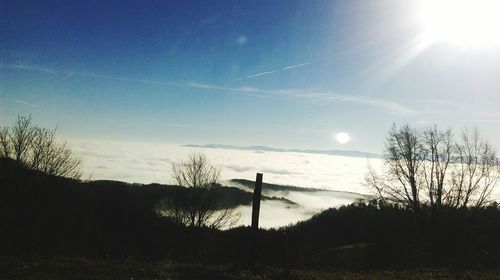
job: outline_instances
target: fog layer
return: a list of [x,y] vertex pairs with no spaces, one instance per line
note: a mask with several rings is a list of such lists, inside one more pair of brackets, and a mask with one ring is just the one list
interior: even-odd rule
[[[201,152],[206,154],[212,163],[222,169],[222,178],[225,185],[236,185],[228,180],[236,178],[241,179],[254,180],[257,172],[264,172],[264,182],[278,184],[324,189],[325,191],[308,192],[292,191],[275,191],[263,190],[263,195],[283,197],[299,204],[293,205],[278,201],[262,201],[260,225],[264,227],[278,227],[306,219],[324,209],[347,204],[366,197],[370,192],[363,184],[369,165],[378,170],[382,168],[383,160],[378,158],[367,158],[292,152],[253,151],[198,147],[190,147],[174,144],[87,140],[73,139],[68,142],[76,154],[82,158],[83,179],[103,179],[116,180],[134,183],[151,183],[174,184],[171,174],[172,163],[186,158],[191,152]],[[250,224],[251,206],[240,206],[241,217],[240,224]],[[497,189],[494,196],[499,198]]]

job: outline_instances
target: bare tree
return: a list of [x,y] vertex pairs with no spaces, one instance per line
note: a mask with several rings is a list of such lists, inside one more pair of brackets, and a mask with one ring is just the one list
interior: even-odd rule
[[423,179],[419,176],[423,171],[423,166],[422,162],[423,152],[423,147],[417,131],[407,125],[403,126],[399,128],[393,125],[386,140],[385,161],[386,172],[381,176],[377,175],[374,170],[370,170],[370,174],[367,177],[368,186],[373,188],[376,192],[378,196],[384,200],[388,199],[405,205],[415,210],[419,209],[420,203],[420,180]]
[[10,158],[12,155],[12,148],[9,136],[9,128],[7,127],[0,127],[0,157],[5,157]]
[[452,159],[453,151],[452,133],[450,129],[440,131],[435,124],[434,126],[423,129],[422,135],[424,148],[423,163],[423,168],[424,186],[426,190],[428,198],[428,201],[431,206],[440,207],[443,201],[443,196],[446,192],[445,187],[445,178]]
[[174,163],[172,167],[172,174],[177,184],[187,188],[184,196],[174,198],[169,208],[163,212],[177,221],[190,226],[219,228],[231,226],[238,222],[239,217],[233,208],[225,207],[215,190],[219,185],[220,173],[220,169],[212,165],[204,154],[191,154],[186,162]]
[[31,116],[25,117],[18,117],[11,127],[4,127],[0,129],[0,136],[1,156],[11,158],[30,168],[43,172],[50,175],[69,177],[77,179],[82,175],[79,170],[80,160],[73,155],[71,151],[67,146],[65,142],[58,142],[55,136],[57,129],[49,130],[44,128],[40,128],[32,124]]
[[57,142],[55,137],[56,129],[51,130],[35,127],[35,136],[33,140],[31,156],[29,163],[31,168],[38,170],[50,175],[54,175],[75,178],[80,178],[81,174],[79,170],[80,160],[72,155],[71,150],[67,148],[66,142]]
[[378,175],[371,167],[366,178],[366,184],[371,187],[378,198],[385,202],[390,201],[402,204],[415,210],[422,204],[428,204],[434,209],[444,205],[455,207],[482,206],[487,203],[492,191],[499,179],[499,165],[495,149],[480,137],[477,128],[471,135],[466,129],[462,134],[459,142],[455,142],[450,129],[440,130],[435,126],[419,130],[411,128],[407,125],[398,128],[394,125],[389,132],[386,144],[384,174]]
[[48,154],[50,153],[49,151],[55,140],[55,130],[47,130],[49,129],[34,127],[34,133],[35,135],[33,140],[32,149],[30,160],[30,167],[37,170],[42,170],[45,162],[47,161]]
[[9,137],[13,151],[13,155],[15,160],[21,162],[26,162],[33,140],[35,136],[35,130],[32,124],[31,120],[31,116],[25,117],[18,116],[17,119],[9,131]]
[[456,154],[454,167],[451,176],[451,187],[448,196],[446,197],[448,204],[457,207],[463,207],[472,206],[479,207],[487,203],[493,189],[498,182],[500,174],[499,171],[499,162],[494,148],[480,136],[478,130],[474,129],[472,133],[464,129],[461,136],[461,142],[455,145]]

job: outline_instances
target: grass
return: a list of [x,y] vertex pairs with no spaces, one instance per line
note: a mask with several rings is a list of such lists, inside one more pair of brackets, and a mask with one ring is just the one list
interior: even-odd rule
[[452,271],[445,269],[430,269],[367,271],[327,271],[295,269],[287,272],[275,267],[260,267],[254,271],[233,266],[211,266],[195,264],[178,264],[167,261],[160,261],[150,262],[131,259],[121,260],[70,258],[54,258],[50,259],[34,258],[29,259],[9,258],[0,258],[0,279],[8,280],[13,279],[51,279],[55,280],[66,279],[107,279],[125,279],[129,280],[150,279],[218,279],[222,280],[229,279],[259,280],[274,279],[294,279],[298,280],[307,279],[315,280],[326,279],[364,279],[368,280],[403,279],[427,280],[436,279],[500,279],[500,270],[490,271]]

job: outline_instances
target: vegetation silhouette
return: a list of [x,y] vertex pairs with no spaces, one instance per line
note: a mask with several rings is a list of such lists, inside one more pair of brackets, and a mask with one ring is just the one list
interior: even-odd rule
[[[2,158],[0,162],[0,192],[0,252],[6,256],[75,256],[124,258],[132,256],[149,259],[168,259],[181,262],[246,265],[250,233],[249,227],[239,227],[226,230],[220,230],[203,227],[187,227],[157,214],[155,204],[176,190],[186,190],[177,186],[138,185],[109,181],[82,182],[77,180],[48,175],[27,168],[12,159]],[[500,264],[500,210],[497,204],[481,207],[459,209],[443,206],[441,223],[431,223],[431,208],[425,205],[421,207],[422,219],[416,219],[415,211],[398,205],[372,201],[327,210],[304,222],[278,229],[259,230],[259,263],[270,265],[327,269],[348,268],[358,269],[418,267],[422,266],[496,267]],[[236,189],[228,188],[230,192]]]
[[[24,160],[3,156],[0,160],[0,254],[9,257],[57,257],[64,256],[123,259],[131,257],[149,260],[169,260],[182,263],[215,264],[230,264],[243,268],[248,262],[251,231],[249,227],[239,227],[223,230],[204,224],[193,227],[161,212],[172,210],[172,199],[188,197],[192,188],[177,186],[130,184],[113,181],[87,181],[59,176],[32,167]],[[461,207],[451,204],[441,203],[437,217],[434,205],[421,200],[417,212],[412,205],[386,199],[378,199],[325,210],[306,221],[277,229],[259,229],[258,263],[281,268],[311,268],[324,270],[349,269],[381,269],[433,267],[477,268],[500,267],[500,209],[497,203],[466,205]],[[223,187],[214,180],[208,180],[213,184],[210,188],[220,199],[215,206],[232,209],[240,205],[250,205],[252,194],[241,189]]]
[[372,188],[379,199],[384,202],[397,203],[417,211],[424,204],[428,205],[437,211],[443,205],[456,208],[477,207],[485,206],[491,202],[490,198],[493,189],[500,179],[500,164],[495,149],[485,140],[481,137],[478,130],[474,129],[472,133],[465,128],[460,135],[459,140],[455,140],[450,129],[442,130],[438,129],[436,125],[421,129],[413,128],[408,125],[399,126],[393,125],[387,136],[385,152],[385,166],[384,173],[379,175],[371,169],[367,179],[367,185]]
[[50,175],[54,175],[78,179],[81,175],[79,168],[80,161],[67,146],[65,142],[56,141],[56,129],[51,130],[33,125],[31,116],[24,117],[19,115],[11,126],[0,127],[0,156],[13,159],[22,164],[32,169],[40,171]]
[[173,177],[179,186],[187,187],[186,191],[176,193],[178,195],[171,198],[168,203],[169,207],[161,212],[179,223],[194,227],[200,227],[221,228],[234,226],[238,222],[239,216],[235,209],[224,203],[218,189],[220,186],[220,169],[212,165],[204,154],[198,153],[192,153],[186,161],[173,163],[172,170]]

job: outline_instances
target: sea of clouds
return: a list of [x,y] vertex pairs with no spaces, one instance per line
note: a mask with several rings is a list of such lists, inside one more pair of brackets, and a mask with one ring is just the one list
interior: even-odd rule
[[[360,199],[366,198],[371,193],[364,184],[364,180],[370,166],[376,170],[382,170],[383,159],[293,152],[280,152],[200,147],[191,147],[174,144],[73,139],[67,142],[82,161],[83,179],[103,179],[116,180],[134,183],[151,183],[174,184],[171,174],[172,163],[187,159],[190,153],[204,153],[214,165],[219,166],[222,171],[223,184],[237,186],[227,180],[236,178],[254,180],[257,172],[263,173],[263,181],[269,183],[325,189],[330,191],[312,192],[274,192],[263,189],[263,195],[283,197],[296,202],[297,207],[280,201],[262,201],[261,208],[260,225],[267,228],[282,226],[304,220],[325,209],[351,203]],[[251,224],[251,206],[241,206],[237,209],[241,215],[240,223],[244,225]],[[498,191],[494,196],[500,198]]]
[[95,140],[73,140],[67,141],[73,150],[82,160],[82,167],[84,174],[84,179],[106,179],[140,183],[174,183],[171,174],[172,163],[187,159],[189,153],[204,153],[214,165],[219,166],[222,170],[222,179],[226,180],[236,178],[254,180],[257,172],[264,173],[264,181],[270,183],[361,193],[369,193],[362,184],[366,174],[368,165],[378,168],[382,163],[381,159],[291,152],[281,152],[238,150],[219,148],[191,147],[173,144]]
[[[217,148],[191,147],[174,144],[72,139],[67,142],[82,161],[83,179],[103,179],[116,180],[134,183],[151,183],[174,184],[171,174],[172,163],[186,159],[190,153],[204,153],[212,163],[222,169],[223,184],[232,185],[228,180],[235,178],[254,180],[257,172],[263,173],[264,181],[270,183],[335,190],[340,192],[272,192],[264,190],[264,194],[270,196],[284,197],[298,203],[294,206],[278,201],[262,201],[260,224],[264,227],[279,227],[307,219],[322,210],[330,207],[344,205],[366,197],[369,192],[363,184],[368,164],[377,167],[382,165],[381,159],[291,152],[279,152],[240,150]],[[240,223],[246,225],[250,223],[251,206],[242,206],[238,208],[241,215]]]

